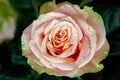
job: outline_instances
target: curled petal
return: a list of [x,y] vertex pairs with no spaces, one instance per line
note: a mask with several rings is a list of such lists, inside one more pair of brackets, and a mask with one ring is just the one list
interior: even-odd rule
[[38,48],[40,49],[41,47],[42,42],[45,35],[44,36],[44,31],[46,24],[43,24],[43,26],[42,24],[38,30],[37,29],[35,33],[34,31],[34,35],[32,35],[32,40],[34,40]]
[[40,51],[36,45],[32,40],[29,44],[30,48],[31,49],[33,54],[39,59],[41,64],[43,64],[48,68],[53,68],[53,65],[52,67],[48,60],[44,59]]
[[78,33],[78,39],[80,42],[83,37],[83,34],[80,27],[79,26],[74,20],[75,19],[73,19],[69,16],[61,19],[64,20],[70,23],[72,23],[72,24],[74,27],[74,29],[75,27]]
[[72,60],[68,58],[62,59],[55,56],[51,56],[47,50],[47,45],[46,44],[47,40],[46,42],[48,36],[46,35],[42,43],[40,53],[41,51],[41,55],[46,59],[52,63],[56,63],[57,60],[57,63],[62,63],[67,62]]
[[56,19],[55,19],[52,21],[45,27],[44,34],[45,35],[49,33],[53,30],[54,30],[56,26],[55,26],[59,21]]
[[[105,29],[103,21],[101,17],[98,13],[94,12],[92,8],[85,6],[84,9],[81,10],[77,5],[73,7],[80,13],[78,14],[82,14],[82,18],[91,26],[96,30],[97,42],[97,50],[101,48],[105,41],[105,37],[106,33],[105,34]],[[101,35],[101,33],[102,33],[102,34]]]
[[98,50],[96,52],[92,60],[92,62],[97,63],[101,62],[102,60],[106,58],[107,54],[108,56],[109,48],[110,48],[107,40],[106,39],[102,47]]
[[55,19],[62,18],[62,17],[66,17],[67,16],[61,13],[55,12],[48,12],[50,13],[40,15],[38,19],[33,22],[32,26],[31,35],[34,34],[35,31],[39,28],[40,28],[40,27],[42,24],[47,22],[48,23]]
[[[76,29],[72,26],[71,28],[72,32],[71,33],[71,37],[70,41],[67,42],[72,45],[70,46],[72,47],[71,50],[69,49],[65,51],[60,55],[59,56],[63,58],[67,57],[75,53],[77,47],[78,39],[78,33]],[[69,52],[69,50],[70,50],[70,51]]]
[[[88,48],[90,48],[90,52],[89,52],[88,56],[85,55],[81,53],[81,55],[82,55],[86,56],[87,58],[87,60],[86,58],[84,63],[83,61],[84,65],[90,61],[93,57],[95,53],[96,49],[96,45],[97,47],[96,42],[96,34],[94,33],[96,33],[94,29],[93,30],[92,26],[88,25],[85,21],[81,19],[76,17],[75,19],[78,24],[81,28],[84,34],[84,40],[87,40],[87,44],[85,44],[86,46],[89,45]],[[83,64],[80,65],[83,66]],[[78,59],[80,59],[79,57]],[[81,47],[81,49],[82,49],[82,48]],[[86,51],[86,50],[85,49],[85,51]],[[80,67],[80,66],[79,65],[79,67]],[[81,56],[81,57],[82,57],[82,56]]]
[[104,44],[101,49],[97,51],[91,61],[87,64],[79,69],[79,72],[73,76],[79,76],[84,74],[85,73],[93,73],[101,71],[104,67],[103,64],[99,63],[104,59],[105,59],[108,54],[109,49],[109,45],[107,41],[107,39],[104,43]]

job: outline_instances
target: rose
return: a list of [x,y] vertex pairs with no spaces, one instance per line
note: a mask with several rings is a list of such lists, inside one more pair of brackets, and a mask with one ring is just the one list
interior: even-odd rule
[[[77,5],[68,4],[62,3],[64,4],[55,5],[50,2],[51,3],[45,3],[41,8],[42,13],[38,19],[34,21],[33,22],[32,24],[25,29],[22,35],[22,45],[23,55],[27,57],[28,58],[28,62],[32,67],[34,69],[39,73],[41,73],[45,72],[52,75],[63,76],[74,77],[79,76],[85,73],[90,73],[97,72],[103,69],[103,65],[100,63],[107,55],[109,48],[105,35],[106,35],[104,26],[103,21],[100,15],[92,10],[92,8],[88,7],[84,7],[84,9],[80,9]],[[47,9],[46,6],[49,8],[50,5],[55,6],[50,9]]]

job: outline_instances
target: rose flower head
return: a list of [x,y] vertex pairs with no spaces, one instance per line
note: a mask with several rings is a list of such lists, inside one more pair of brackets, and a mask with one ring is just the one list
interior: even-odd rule
[[22,55],[26,57],[27,57],[28,62],[34,70],[35,70],[39,73],[43,73],[44,72],[51,75],[62,76],[75,77],[83,75],[85,73],[94,73],[102,70],[104,66],[100,62],[104,59],[105,59],[108,54],[109,49],[109,45],[106,39],[106,34],[104,25],[103,21],[101,17],[98,13],[94,12],[92,8],[85,6],[82,10],[78,5],[74,5],[68,2],[64,2],[57,5],[53,2],[46,2],[41,6],[40,11],[40,15],[37,20],[34,20],[23,32],[21,40],[22,42]]

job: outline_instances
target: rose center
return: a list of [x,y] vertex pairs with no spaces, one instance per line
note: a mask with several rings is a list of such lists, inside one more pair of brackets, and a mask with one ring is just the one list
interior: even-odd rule
[[63,26],[65,27],[61,27],[63,28],[61,29],[57,32],[55,36],[55,40],[61,41],[66,38],[64,37],[67,37],[68,31],[67,26]]
[[62,52],[66,50],[71,46],[69,42],[69,37],[70,37],[69,33],[70,33],[68,28],[70,27],[67,26],[63,26],[59,29],[61,30],[56,31],[58,32],[54,34],[56,35],[52,37],[51,45],[52,45],[54,53],[58,55],[61,54],[62,54]]

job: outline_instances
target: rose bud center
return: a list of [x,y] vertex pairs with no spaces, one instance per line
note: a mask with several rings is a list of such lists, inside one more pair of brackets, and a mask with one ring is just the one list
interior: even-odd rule
[[51,45],[53,49],[51,50],[53,50],[55,54],[59,55],[60,54],[64,51],[68,49],[71,45],[69,42],[70,36],[69,34],[72,32],[69,31],[69,27],[67,26],[62,26],[56,33],[55,31],[55,35],[52,37],[50,38],[52,38],[50,42]]

